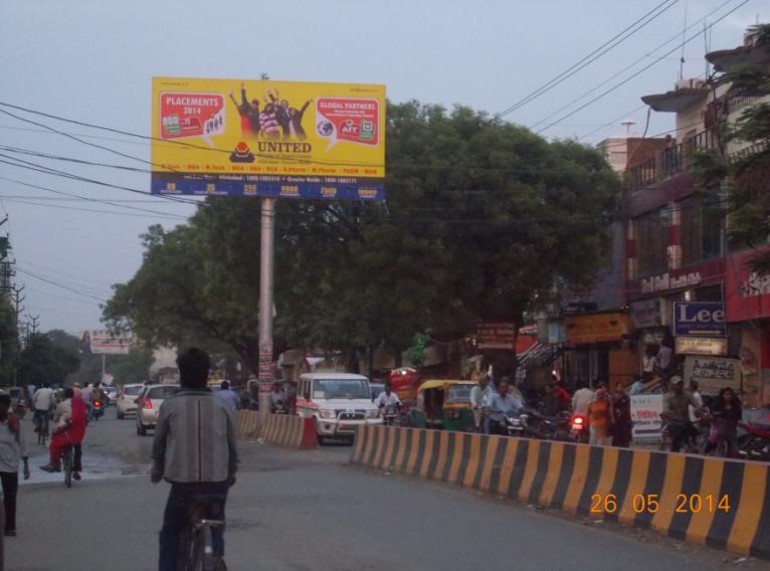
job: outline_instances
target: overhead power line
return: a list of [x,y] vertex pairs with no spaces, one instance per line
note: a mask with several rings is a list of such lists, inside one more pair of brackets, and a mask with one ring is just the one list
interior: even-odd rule
[[[650,51],[591,88],[535,123],[530,126],[531,129],[535,129],[560,113],[568,109],[577,103],[583,100],[626,72],[630,70],[646,60],[654,54],[671,43],[682,38],[682,33],[678,33],[673,36]],[[688,32],[693,28],[699,26],[715,13],[736,0],[728,0],[723,3],[696,22],[685,28],[684,33]],[[604,125],[586,135],[579,138],[582,139],[608,126]],[[663,60],[658,59],[656,63]]]
[[[548,124],[537,131],[537,134],[541,134],[545,131],[579,112],[627,83],[652,67],[694,39],[700,36],[702,31],[692,35],[672,49],[668,51],[654,61],[612,87],[604,91],[584,104]],[[749,2],[749,0],[743,0],[742,2],[720,17],[712,23],[708,24],[707,29],[711,28],[718,23]]]
[[580,60],[563,71],[553,78],[518,101],[496,115],[496,117],[501,118],[522,107],[565,81],[607,53],[645,27],[675,5],[678,0],[664,0],[647,13]]

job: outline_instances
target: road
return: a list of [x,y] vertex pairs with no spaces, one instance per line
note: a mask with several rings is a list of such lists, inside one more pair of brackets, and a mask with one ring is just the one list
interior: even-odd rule
[[[699,571],[728,568],[770,569],[768,563],[752,560],[735,565],[735,555],[684,546],[665,540],[641,540],[597,525],[588,525],[432,482],[371,473],[348,464],[349,446],[332,446],[311,452],[281,450],[253,442],[241,443],[242,462],[238,483],[232,490],[228,504],[227,558],[229,570],[423,570],[484,569],[549,570],[598,569]],[[168,485],[152,485],[147,477],[151,438],[137,437],[133,420],[117,421],[111,409],[108,417],[89,427],[84,455],[85,479],[66,490],[59,475],[43,475],[37,467],[45,461],[42,447],[33,445],[33,478],[20,488],[18,537],[6,539],[6,568],[15,571],[96,571],[153,570],[156,564],[157,540]]]

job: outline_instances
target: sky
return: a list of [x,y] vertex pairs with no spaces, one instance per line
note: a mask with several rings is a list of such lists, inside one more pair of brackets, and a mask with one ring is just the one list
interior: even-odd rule
[[[504,119],[540,130],[545,137],[576,138],[590,145],[625,132],[622,121],[633,121],[634,134],[660,135],[674,128],[673,115],[652,113],[649,123],[640,96],[672,90],[680,75],[680,57],[684,56],[683,77],[704,76],[704,51],[740,46],[746,26],[770,20],[770,4],[765,0],[587,0],[325,0],[284,0],[280,2],[172,0],[69,0],[0,0],[0,101],[59,116],[146,135],[150,132],[152,76],[255,79],[265,72],[274,80],[340,82],[385,84],[390,100],[470,106],[493,115],[516,106]],[[112,284],[127,282],[142,264],[141,235],[152,223],[171,228],[191,214],[195,207],[0,163],[0,217],[9,216],[0,231],[9,233],[17,266],[16,284],[23,287],[25,315],[39,316],[41,331],[59,327],[74,333],[100,326],[100,304],[110,298]],[[149,193],[149,174],[84,165],[19,154],[18,149],[143,169],[150,158],[149,142],[27,114],[0,106],[3,110],[138,159],[121,157],[0,112],[0,162],[10,157]],[[546,93],[536,91],[650,12],[650,22]],[[606,91],[606,95],[571,116],[564,115]],[[693,38],[681,51],[682,31],[689,28],[683,38]],[[636,78],[614,87],[647,66]],[[530,102],[517,105],[534,92]],[[704,21],[712,26],[703,34]]]

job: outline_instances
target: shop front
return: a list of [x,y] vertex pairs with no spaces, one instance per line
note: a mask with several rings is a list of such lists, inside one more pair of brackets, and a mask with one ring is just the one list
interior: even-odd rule
[[563,320],[565,333],[564,375],[571,386],[593,386],[598,382],[605,382],[611,385],[618,381],[628,384],[632,379],[638,367],[636,355],[629,347],[627,340],[631,332],[631,321],[628,313],[617,311],[566,315]]
[[751,250],[735,254],[728,259],[728,267],[726,283],[726,319],[733,331],[732,337],[740,360],[740,369],[745,402],[749,406],[770,406],[770,276],[763,276],[751,271],[748,264],[755,251]]

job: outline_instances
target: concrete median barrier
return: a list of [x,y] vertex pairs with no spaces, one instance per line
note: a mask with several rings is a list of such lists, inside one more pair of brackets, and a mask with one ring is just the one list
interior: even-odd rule
[[262,438],[266,442],[290,448],[305,449],[313,449],[318,447],[314,422],[313,419],[290,415],[279,415],[271,414],[266,417],[265,423],[262,429]]
[[354,464],[455,484],[586,517],[595,517],[653,530],[680,540],[729,550],[737,553],[770,559],[770,470],[766,464],[639,450],[440,431],[373,426],[358,428],[351,459]]
[[236,412],[237,432],[237,438],[254,438],[258,437],[259,429],[258,414],[256,411],[248,410],[240,410]]

